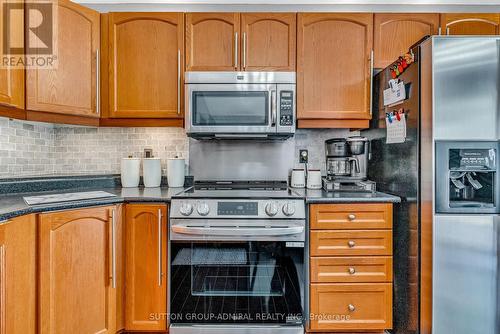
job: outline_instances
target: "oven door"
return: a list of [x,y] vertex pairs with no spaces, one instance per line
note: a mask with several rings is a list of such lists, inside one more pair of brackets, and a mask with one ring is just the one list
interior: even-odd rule
[[251,326],[262,326],[259,328],[287,328],[289,334],[303,325],[303,316],[305,270],[304,263],[304,220],[264,220],[172,219],[170,231],[170,322],[173,328],[193,328],[206,325],[228,326],[232,328],[247,328]]
[[277,133],[276,120],[277,116],[276,99],[276,84],[187,84],[186,89],[186,103],[187,107],[186,122],[187,133],[191,135],[201,135],[208,134],[212,135],[245,134],[273,134]]

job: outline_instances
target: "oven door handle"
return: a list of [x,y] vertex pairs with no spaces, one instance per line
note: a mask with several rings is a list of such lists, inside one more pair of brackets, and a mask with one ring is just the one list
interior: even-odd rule
[[287,235],[300,234],[304,232],[304,226],[275,227],[264,227],[260,228],[252,227],[210,227],[179,225],[173,225],[171,228],[173,232],[183,234],[202,236],[274,236],[282,236]]

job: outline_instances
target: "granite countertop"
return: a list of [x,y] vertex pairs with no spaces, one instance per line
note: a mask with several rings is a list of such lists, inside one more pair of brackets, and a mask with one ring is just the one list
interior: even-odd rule
[[[184,190],[186,188],[170,188],[166,187],[154,188],[146,188],[142,187],[134,188],[122,188],[118,187],[112,188],[103,188],[92,188],[72,189],[48,191],[28,193],[19,193],[0,196],[0,222],[25,214],[35,213],[68,209],[116,204],[126,202],[170,202],[172,196]],[[89,191],[104,191],[116,195],[115,197],[100,198],[67,202],[53,203],[41,205],[30,206],[25,203],[23,199],[24,196],[31,196],[79,192],[86,192]]]
[[[185,187],[175,188],[164,187],[154,188],[121,188],[115,175],[98,176],[45,178],[27,179],[0,180],[0,192],[6,195],[0,195],[0,222],[25,214],[95,206],[109,205],[126,202],[170,202],[171,198],[185,190]],[[398,197],[379,192],[372,193],[350,192],[326,192],[322,190],[317,190],[293,188],[290,190],[296,194],[295,198],[303,198],[307,204],[322,203],[351,203],[374,202],[384,202],[397,203],[402,200]],[[24,202],[23,197],[30,196],[45,195],[89,191],[105,191],[117,196],[111,197],[71,201],[30,206]]]

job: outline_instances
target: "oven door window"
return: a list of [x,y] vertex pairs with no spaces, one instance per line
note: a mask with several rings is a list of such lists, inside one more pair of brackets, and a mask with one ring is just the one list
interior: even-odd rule
[[269,123],[269,91],[192,91],[193,115],[193,125],[198,126],[267,126]]
[[304,269],[304,249],[286,247],[286,242],[247,242],[243,243],[212,243],[172,244],[172,256],[171,305],[172,323],[249,323],[298,324],[302,323],[302,317]]

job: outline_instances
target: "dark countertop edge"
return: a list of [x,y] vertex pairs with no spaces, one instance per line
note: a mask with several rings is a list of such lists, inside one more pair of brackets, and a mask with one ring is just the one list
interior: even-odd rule
[[130,203],[134,202],[139,203],[153,202],[158,203],[168,203],[172,200],[168,198],[142,197],[118,197],[103,198],[75,201],[71,202],[53,203],[45,205],[29,206],[6,213],[0,214],[0,224],[4,223],[10,219],[24,215],[36,213],[40,213],[72,209],[92,207],[111,205],[115,204]]
[[[139,203],[144,202],[170,203],[172,198],[175,198],[175,194],[170,198],[160,197],[137,197],[133,196],[129,197],[120,197],[102,198],[50,204],[37,206],[29,206],[7,212],[0,215],[0,224],[13,218],[28,214],[39,213],[97,206],[103,206],[108,205],[134,202]],[[307,196],[301,197],[295,197],[295,199],[304,199],[306,204],[350,203],[401,203],[401,198],[383,193],[377,192],[372,198],[367,198],[348,196],[340,198],[328,197],[311,197]]]

